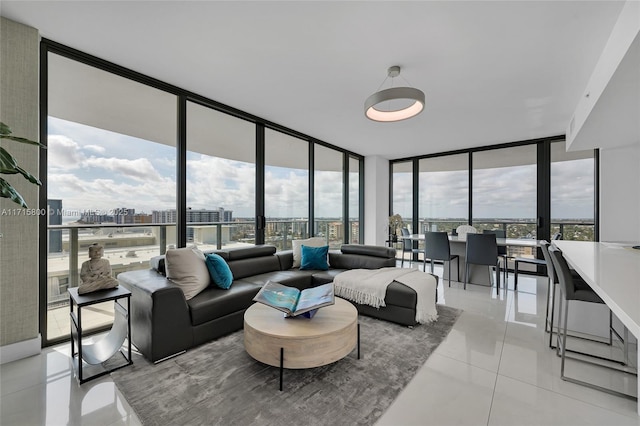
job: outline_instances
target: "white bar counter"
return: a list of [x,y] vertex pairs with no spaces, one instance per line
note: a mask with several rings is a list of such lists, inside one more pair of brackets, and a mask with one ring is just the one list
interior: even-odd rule
[[[601,298],[612,311],[636,338],[640,338],[640,250],[631,248],[631,243],[588,242],[557,240],[551,243],[561,250],[569,265],[573,267]],[[636,366],[640,366],[640,351],[638,351],[638,358]],[[640,380],[638,386],[638,393],[640,396]],[[640,404],[637,412],[640,414]]]

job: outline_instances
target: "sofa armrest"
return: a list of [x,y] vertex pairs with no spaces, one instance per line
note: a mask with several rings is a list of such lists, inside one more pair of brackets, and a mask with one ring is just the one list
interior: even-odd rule
[[155,362],[183,351],[192,346],[193,338],[189,309],[182,290],[163,276],[152,269],[123,272],[117,276],[121,284],[132,292],[131,301],[131,336],[132,342],[148,360]]

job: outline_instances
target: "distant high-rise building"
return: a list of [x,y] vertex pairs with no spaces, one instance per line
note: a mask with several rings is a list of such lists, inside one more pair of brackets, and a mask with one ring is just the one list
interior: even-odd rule
[[344,232],[344,226],[343,222],[336,221],[334,222],[330,222],[327,226],[327,233],[330,240],[342,240]]
[[124,208],[117,208],[113,209],[113,222],[119,224],[131,224],[135,223],[135,209],[123,207]]
[[[62,199],[47,199],[48,209],[48,217],[49,225],[62,225]],[[48,253],[57,253],[62,252],[62,230],[49,230],[48,249]]]
[[[196,223],[227,222],[233,222],[233,210],[226,210],[221,207],[217,210],[197,209],[187,209],[186,216],[187,222]],[[177,214],[175,209],[157,211],[155,209],[152,213],[152,223],[175,223]]]

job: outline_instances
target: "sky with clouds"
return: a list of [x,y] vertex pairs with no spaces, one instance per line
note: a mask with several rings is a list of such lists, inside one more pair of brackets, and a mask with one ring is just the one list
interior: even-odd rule
[[[176,151],[173,147],[50,117],[49,121],[48,178],[49,199],[63,199],[63,209],[70,211],[94,210],[105,211],[117,208],[133,208],[138,212],[150,213],[154,210],[175,209],[176,177]],[[194,209],[216,209],[222,207],[233,212],[234,217],[251,219],[255,214],[255,164],[189,152],[187,156],[187,205]],[[535,165],[474,170],[473,215],[479,218],[498,218],[528,219],[536,217],[536,174]],[[552,218],[593,218],[593,159],[552,162]],[[468,198],[467,171],[420,172],[420,217],[437,218],[466,218]],[[265,166],[265,210],[268,218],[294,218],[307,216],[309,193],[308,170]],[[315,182],[316,218],[336,218],[342,216],[342,171],[316,171]],[[394,212],[411,218],[411,173],[394,173]],[[350,193],[350,212],[357,212],[357,175],[354,173]]]
[[[517,166],[473,170],[473,217],[482,218],[531,219],[536,218],[537,186],[535,165]],[[551,163],[551,219],[594,219],[594,176],[592,159],[581,159]],[[457,171],[421,172],[419,179],[419,216],[429,218],[468,218],[468,171]],[[411,217],[411,202],[412,184],[411,173],[394,173],[393,179],[394,191],[394,213],[398,213],[403,217]]]
[[[48,144],[48,199],[63,199],[63,209],[70,212],[91,210],[106,211],[117,208],[133,208],[138,212],[150,213],[154,210],[175,209],[176,177],[176,151],[173,147],[50,117]],[[233,217],[250,218],[255,215],[255,164],[247,163],[190,152],[187,156],[187,205],[194,209],[216,209],[220,207],[233,211]],[[308,170],[265,166],[265,209],[268,218],[307,217],[309,195]],[[342,172],[316,171],[316,218],[342,217]],[[351,212],[357,212],[357,182],[351,192]]]

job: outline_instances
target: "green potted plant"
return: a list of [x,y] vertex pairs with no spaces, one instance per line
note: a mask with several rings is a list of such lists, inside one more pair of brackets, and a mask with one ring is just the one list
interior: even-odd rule
[[[23,169],[19,166],[16,160],[7,150],[0,146],[0,174],[20,174],[31,183],[41,186],[41,181]],[[25,208],[29,208],[24,199],[12,185],[0,176],[0,196],[3,198],[8,198]],[[17,136],[13,136],[9,126],[4,123],[0,122],[0,139],[5,139],[27,144],[36,145],[46,149],[41,143]]]

